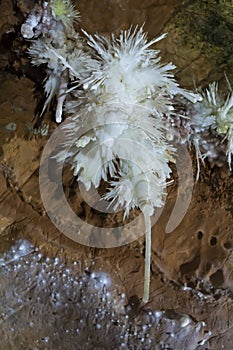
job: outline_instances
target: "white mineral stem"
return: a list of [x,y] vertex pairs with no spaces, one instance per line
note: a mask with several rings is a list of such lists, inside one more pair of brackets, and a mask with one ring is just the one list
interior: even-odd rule
[[230,172],[231,170],[232,172],[231,161],[232,163],[233,147],[233,126],[231,126],[228,131],[228,135],[227,133],[228,139],[228,146],[227,153],[226,151],[228,162]]
[[68,83],[69,76],[68,73],[68,69],[65,69],[62,73],[60,82],[59,91],[57,95],[57,100],[56,117],[56,121],[57,123],[61,123],[62,119],[63,107],[64,102],[66,98],[66,94]]
[[144,214],[144,218],[146,231],[146,241],[145,260],[145,264],[144,283],[144,287],[143,302],[146,303],[147,303],[149,299],[150,279],[150,274],[151,254],[151,223],[150,214],[146,211],[144,211],[143,214]]

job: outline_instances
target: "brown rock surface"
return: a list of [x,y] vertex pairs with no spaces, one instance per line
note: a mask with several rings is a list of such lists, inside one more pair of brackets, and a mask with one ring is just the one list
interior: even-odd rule
[[[33,2],[25,1],[18,1],[13,9],[11,1],[4,0],[1,5],[0,33],[3,37],[1,44],[4,53],[2,57],[0,77],[0,160],[0,252],[7,250],[15,240],[26,239],[41,250],[45,256],[50,258],[59,257],[69,267],[75,261],[79,261],[78,274],[89,273],[94,269],[99,269],[109,273],[113,282],[112,287],[116,301],[123,291],[126,295],[126,306],[124,310],[129,310],[131,333],[137,329],[139,339],[141,330],[138,325],[144,322],[150,311],[163,310],[163,316],[152,332],[152,344],[145,346],[136,342],[138,349],[162,349],[197,350],[231,349],[233,345],[233,305],[232,301],[233,283],[233,201],[233,178],[226,165],[222,169],[207,163],[202,169],[200,179],[194,186],[191,203],[184,218],[177,228],[170,233],[165,233],[166,226],[177,197],[177,183],[170,187],[166,205],[159,219],[153,227],[152,240],[151,291],[149,304],[144,306],[140,302],[143,290],[144,256],[144,237],[130,244],[118,248],[106,249],[96,249],[80,245],[68,239],[51,223],[44,210],[40,196],[38,170],[41,152],[49,136],[42,137],[25,128],[25,123],[33,124],[32,120],[36,104],[33,91],[33,82],[42,80],[41,73],[30,67],[25,52],[26,43],[20,38],[19,27]],[[117,0],[113,1],[79,0],[78,6],[82,16],[82,27],[88,31],[104,33],[117,32],[130,26],[144,23],[150,38],[163,32],[168,32],[168,38],[159,43],[164,61],[171,61],[177,65],[177,76],[181,85],[190,88],[195,84],[205,85],[215,79],[223,80],[225,71],[231,79],[232,73],[232,16],[229,12],[232,1],[158,1]],[[97,225],[109,225],[122,219],[118,216],[102,217],[84,204],[68,170],[64,176],[64,189],[71,205],[82,218]],[[84,349],[121,349],[120,345],[114,345],[114,336],[108,345],[89,345],[83,339]],[[33,341],[41,336],[44,325],[37,334],[31,333],[26,337],[30,349]],[[52,120],[52,112],[48,112],[43,123],[50,123],[50,133],[55,126]],[[75,346],[76,337],[72,336],[69,348],[79,349]],[[13,349],[25,349],[19,342],[14,343]],[[90,332],[98,338],[89,324],[85,334]],[[21,330],[21,338],[26,335],[25,330]],[[116,312],[120,315],[122,310],[116,307]],[[0,315],[0,324],[6,319]],[[127,348],[134,349],[131,341]],[[117,327],[113,333],[120,335]],[[46,349],[40,343],[37,348]],[[7,348],[3,341],[1,349]],[[76,192],[72,197],[70,189]],[[182,326],[186,319],[188,326]],[[211,29],[216,34],[210,35]],[[53,349],[62,348],[54,345]],[[66,322],[71,318],[68,314]]]

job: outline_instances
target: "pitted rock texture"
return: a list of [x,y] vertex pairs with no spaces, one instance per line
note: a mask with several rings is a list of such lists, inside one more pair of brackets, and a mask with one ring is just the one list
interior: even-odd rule
[[[43,137],[33,132],[33,118],[37,102],[36,97],[41,97],[40,92],[34,93],[34,83],[41,84],[44,76],[41,71],[32,67],[26,52],[28,43],[21,38],[19,29],[28,12],[33,5],[33,1],[14,1],[14,8],[10,1],[4,0],[1,5],[2,12],[0,18],[2,59],[0,65],[1,69],[0,104],[1,108],[0,129],[0,243],[2,255],[19,239],[26,239],[35,246],[49,259],[59,258],[69,267],[75,261],[79,261],[79,274],[101,269],[111,276],[116,293],[126,293],[124,308],[129,312],[131,329],[139,329],[137,336],[144,334],[138,325],[147,322],[148,313],[162,310],[163,316],[156,326],[157,331],[154,343],[147,349],[163,349],[165,344],[172,349],[231,349],[233,342],[231,329],[233,325],[232,299],[233,283],[232,267],[233,261],[233,209],[232,205],[233,177],[226,165],[220,168],[208,163],[201,167],[200,180],[194,184],[191,202],[183,219],[171,233],[166,233],[166,227],[177,197],[178,185],[177,180],[169,189],[165,207],[160,217],[153,227],[152,238],[151,290],[149,304],[144,306],[140,303],[143,290],[144,258],[144,236],[131,244],[113,249],[96,249],[80,245],[68,239],[49,220],[44,210],[41,200],[38,182],[40,155],[49,136]],[[167,31],[168,37],[159,43],[164,63],[171,61],[177,65],[176,73],[181,85],[192,89],[196,85],[205,85],[216,79],[220,79],[220,86],[226,87],[224,72],[232,82],[232,22],[231,1],[151,1],[121,0],[115,1],[80,0],[77,4],[82,16],[81,26],[88,31],[108,34],[113,31],[118,33],[122,29],[126,29],[131,25],[144,24],[150,38]],[[122,223],[122,214],[101,216],[85,204],[70,171],[66,169],[64,175],[64,191],[71,206],[82,219],[97,225],[118,225]],[[42,122],[50,124],[50,134],[56,126],[53,120],[53,111],[49,110]],[[187,327],[182,327],[183,314],[190,322]],[[18,278],[19,288],[24,284],[23,272]],[[67,312],[73,314],[73,304],[69,300]],[[140,350],[146,348],[138,340],[134,342]],[[192,155],[194,178],[196,169],[195,159]],[[48,295],[44,295],[49,304],[50,287],[48,285]],[[174,332],[181,335],[179,339],[172,337]],[[33,341],[34,333],[30,333],[28,339]],[[22,349],[16,341],[14,349]],[[73,340],[72,347],[77,339],[72,332]],[[133,343],[130,339],[128,346],[129,350]],[[138,213],[131,213],[130,220]],[[86,314],[94,317],[89,309]],[[168,340],[163,340],[167,331]],[[205,322],[205,327],[201,327],[201,322]],[[27,127],[29,122],[31,129]]]

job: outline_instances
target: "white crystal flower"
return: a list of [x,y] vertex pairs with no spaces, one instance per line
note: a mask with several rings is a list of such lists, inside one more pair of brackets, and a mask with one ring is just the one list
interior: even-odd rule
[[79,17],[79,13],[75,8],[71,1],[69,0],[51,0],[51,5],[52,13],[56,20],[60,20],[63,24],[68,30],[72,29],[73,23],[78,21]]
[[[218,84],[215,82],[209,85],[209,86],[203,94],[203,100],[193,105],[193,114],[191,120],[191,124],[194,131],[194,136],[193,138],[196,143],[195,147],[199,147],[199,143],[196,141],[200,139],[200,142],[204,142],[202,139],[201,133],[206,131],[213,132],[221,136],[223,142],[226,140],[227,143],[226,154],[230,170],[231,170],[231,166],[233,150],[233,94],[231,91],[225,99],[220,96],[218,92]],[[202,157],[207,155],[202,155],[200,150],[198,150],[199,157],[204,158]]]
[[[29,51],[33,64],[37,66],[43,64],[47,64],[47,76],[45,80],[44,87],[46,98],[40,117],[42,115],[54,97],[56,97],[57,103],[55,119],[58,124],[62,121],[63,108],[67,95],[69,82],[73,80],[85,79],[90,75],[90,71],[96,66],[95,62],[90,55],[90,50],[76,31],[73,25],[74,21],[79,20],[78,12],[74,8],[70,0],[52,0],[50,3],[42,2],[41,6],[37,5],[32,11],[22,28],[22,35],[27,38],[36,37],[37,39],[33,41]],[[31,29],[28,33],[28,25]]]
[[[143,301],[147,302],[149,297],[150,267],[151,231],[150,219],[155,207],[161,207],[164,203],[166,189],[171,172],[168,162],[173,161],[172,154],[175,150],[167,143],[166,136],[169,126],[163,121],[171,115],[176,116],[173,106],[173,97],[180,94],[193,101],[197,101],[199,96],[188,92],[180,88],[170,71],[175,68],[171,63],[162,65],[157,50],[150,49],[151,45],[162,39],[164,35],[148,42],[146,34],[136,28],[135,30],[122,31],[119,37],[112,35],[111,39],[97,35],[93,37],[87,34],[89,46],[94,50],[96,63],[91,75],[81,81],[84,88],[82,109],[68,120],[64,128],[70,148],[67,155],[62,152],[57,156],[61,160],[65,158],[72,164],[74,173],[85,186],[87,190],[93,185],[98,188],[102,180],[108,181],[111,176],[109,192],[105,194],[105,199],[111,200],[116,211],[122,205],[125,209],[126,216],[132,208],[138,207],[142,211],[145,220],[146,234],[145,280]],[[77,139],[77,134],[82,128],[87,131]],[[71,107],[73,112],[76,101]]]
[[45,80],[45,90],[46,98],[41,115],[42,115],[53,98],[56,96],[57,100],[56,118],[56,122],[61,122],[63,110],[63,106],[68,90],[68,83],[73,80],[83,79],[89,76],[90,72],[95,66],[95,60],[91,59],[90,52],[86,49],[77,33],[72,40],[68,38],[62,47],[53,45],[50,41],[45,38],[38,39],[33,42],[29,50],[29,53],[32,58],[32,63],[37,66],[43,64],[47,64],[47,76]]
[[94,49],[97,54],[96,58],[99,60],[99,67],[93,72],[91,76],[84,81],[84,88],[90,88],[99,98],[99,103],[103,103],[112,101],[117,102],[144,105],[160,116],[165,112],[168,116],[173,109],[171,100],[175,95],[180,94],[193,101],[197,101],[199,96],[188,92],[180,88],[173,75],[170,71],[176,67],[171,63],[162,65],[158,56],[159,51],[150,49],[151,46],[165,37],[165,34],[150,41],[147,40],[147,36],[141,27],[138,31],[136,27],[135,30],[122,31],[118,38],[112,35],[111,39],[104,36],[96,35],[94,37],[86,33],[88,40],[88,44]]

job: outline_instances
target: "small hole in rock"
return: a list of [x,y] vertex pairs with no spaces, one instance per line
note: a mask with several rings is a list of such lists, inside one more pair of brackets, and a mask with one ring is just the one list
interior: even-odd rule
[[198,231],[197,237],[200,241],[203,237],[203,232],[202,231]]
[[219,300],[221,298],[221,294],[215,294],[214,297],[215,300]]
[[210,271],[211,265],[208,261],[205,266],[205,273],[208,273]]
[[231,249],[232,247],[232,246],[231,242],[228,241],[224,243],[224,248],[227,249]]
[[210,280],[212,284],[215,288],[217,288],[221,287],[224,282],[224,276],[222,270],[217,270],[215,273],[210,276]]
[[217,243],[217,238],[214,236],[212,236],[210,241],[210,245],[213,246],[215,246]]
[[130,297],[128,303],[128,304],[133,310],[137,310],[140,305],[140,301],[138,297],[139,296],[134,295]]
[[194,289],[195,289],[196,285],[194,284],[195,283],[191,281],[187,283],[187,287]]
[[187,274],[196,270],[198,267],[200,263],[200,255],[198,255],[194,257],[192,261],[185,263],[180,266],[180,270],[182,274]]

